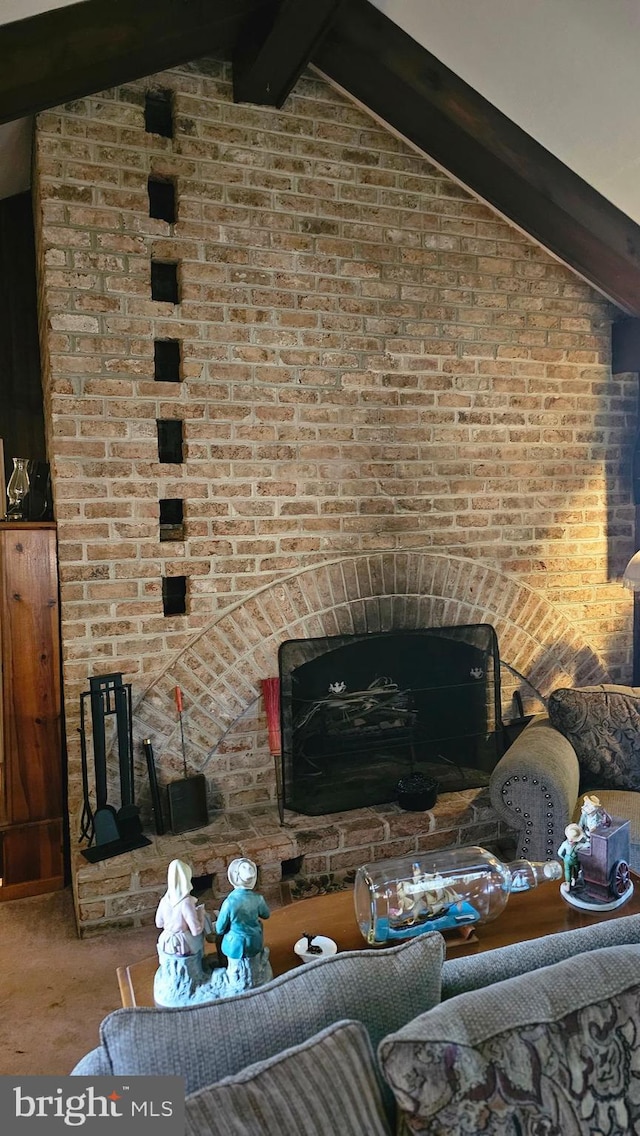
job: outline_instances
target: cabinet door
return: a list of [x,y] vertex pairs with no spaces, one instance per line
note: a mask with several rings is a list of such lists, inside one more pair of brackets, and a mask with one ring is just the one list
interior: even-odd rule
[[5,821],[9,824],[58,817],[62,814],[62,786],[58,588],[55,539],[55,530],[47,528],[20,528],[16,526],[0,531],[0,553],[3,684]]
[[14,826],[0,831],[0,847],[2,854],[0,901],[24,897],[58,889],[64,887],[64,873],[62,819],[57,819]]

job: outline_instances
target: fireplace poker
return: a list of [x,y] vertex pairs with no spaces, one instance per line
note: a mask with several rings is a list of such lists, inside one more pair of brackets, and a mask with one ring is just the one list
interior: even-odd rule
[[183,769],[184,777],[187,778],[187,772],[186,751],[184,731],[183,720],[183,704],[181,688],[176,685],[175,690],[175,700],[178,713],[181,738],[181,743],[183,762]]

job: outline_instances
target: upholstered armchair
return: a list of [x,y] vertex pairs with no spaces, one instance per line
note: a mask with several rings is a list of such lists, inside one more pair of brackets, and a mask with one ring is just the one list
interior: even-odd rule
[[609,814],[630,820],[630,866],[640,873],[640,688],[605,685],[599,687],[554,691],[549,700],[549,713],[535,716],[505,753],[494,769],[490,782],[491,801],[498,814],[517,834],[517,856],[533,860],[554,859],[568,823],[578,818],[582,793],[595,791]]

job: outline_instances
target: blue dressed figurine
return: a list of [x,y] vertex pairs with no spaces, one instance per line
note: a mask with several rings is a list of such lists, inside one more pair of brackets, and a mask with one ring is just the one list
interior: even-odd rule
[[228,877],[233,889],[223,902],[218,914],[215,927],[216,933],[222,937],[220,948],[227,961],[227,973],[229,982],[238,984],[240,990],[259,985],[272,977],[268,949],[264,948],[262,920],[269,918],[270,912],[263,896],[253,891],[257,881],[257,869],[255,863],[249,859],[242,857],[233,860],[228,869]]

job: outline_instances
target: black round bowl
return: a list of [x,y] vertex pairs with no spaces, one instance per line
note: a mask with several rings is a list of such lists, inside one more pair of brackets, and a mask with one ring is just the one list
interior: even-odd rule
[[437,781],[420,773],[413,773],[398,780],[396,788],[397,800],[400,807],[408,811],[424,811],[433,807],[436,803],[439,786]]

